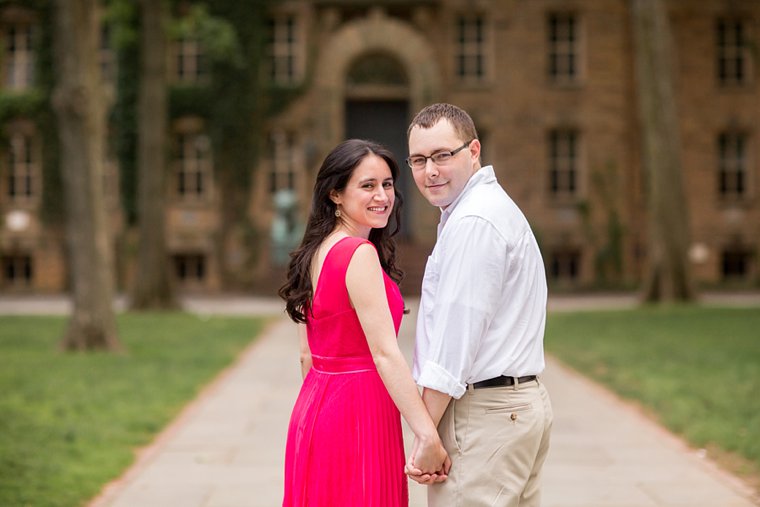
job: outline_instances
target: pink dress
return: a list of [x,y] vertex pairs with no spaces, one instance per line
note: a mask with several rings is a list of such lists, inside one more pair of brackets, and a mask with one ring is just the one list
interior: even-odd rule
[[[347,237],[336,243],[326,255],[315,291],[313,302],[313,316],[307,314],[307,333],[313,364],[304,381],[291,416],[286,449],[284,497],[283,506],[336,507],[354,506],[371,507],[408,506],[407,480],[403,470],[405,463],[400,415],[375,367],[366,338],[355,311],[351,306],[345,282],[346,271],[351,258],[358,246],[369,242],[361,238]],[[403,301],[397,285],[384,273],[386,294],[397,334],[403,313]]]

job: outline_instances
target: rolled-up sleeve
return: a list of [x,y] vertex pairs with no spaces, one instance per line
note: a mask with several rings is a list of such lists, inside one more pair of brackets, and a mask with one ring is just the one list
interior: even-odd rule
[[453,376],[448,370],[431,360],[427,360],[424,364],[418,381],[418,385],[446,393],[457,399],[463,395],[466,389],[466,384],[462,383],[459,378]]
[[426,327],[428,350],[419,365],[418,385],[448,394],[457,399],[463,395],[478,350],[496,310],[502,293],[505,260],[507,253],[506,241],[501,237],[491,223],[477,216],[466,216],[447,222],[443,235],[438,240],[440,248],[435,262],[438,270],[438,284],[435,292],[427,303]]

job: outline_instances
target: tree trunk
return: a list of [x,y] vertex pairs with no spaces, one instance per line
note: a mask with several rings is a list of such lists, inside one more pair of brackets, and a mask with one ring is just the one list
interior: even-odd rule
[[107,226],[107,217],[104,197],[105,107],[98,55],[100,25],[98,15],[99,0],[56,0],[55,27],[55,59],[58,81],[53,94],[53,105],[57,115],[60,140],[62,174],[66,206],[67,237],[73,294],[73,311],[62,344],[65,350],[119,349],[113,302],[112,242]]
[[641,132],[643,143],[643,161],[646,176],[649,219],[648,263],[643,296],[644,301],[692,300],[695,295],[688,262],[689,224],[680,157],[680,144],[673,78],[673,61],[671,55],[671,37],[667,15],[661,0],[632,0],[633,25]]
[[168,309],[177,307],[170,276],[166,240],[166,191],[167,107],[167,90],[165,4],[164,0],[140,0],[141,30],[140,79],[138,103],[138,256],[131,305],[132,309]]

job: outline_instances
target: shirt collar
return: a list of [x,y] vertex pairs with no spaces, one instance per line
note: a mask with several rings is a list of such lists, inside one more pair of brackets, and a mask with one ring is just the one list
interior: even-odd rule
[[439,228],[439,232],[454,210],[466,194],[470,193],[473,188],[482,184],[492,183],[496,181],[494,170],[492,165],[488,165],[482,167],[473,174],[468,181],[462,191],[445,210],[441,208],[441,218]]

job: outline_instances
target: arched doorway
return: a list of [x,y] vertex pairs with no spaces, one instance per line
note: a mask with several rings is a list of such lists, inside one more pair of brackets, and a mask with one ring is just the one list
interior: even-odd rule
[[[409,187],[404,191],[406,232],[412,240],[432,245],[439,215],[438,210],[427,204],[411,183],[411,177],[403,161],[407,153],[406,126],[415,112],[440,97],[440,73],[433,49],[425,38],[408,23],[386,16],[380,8],[371,10],[367,17],[354,20],[339,28],[321,49],[316,70],[314,88],[316,106],[313,113],[317,152],[326,153],[342,140],[350,136],[369,137],[349,124],[349,118],[363,114],[366,109],[397,118],[405,106],[407,111],[399,127],[390,128],[402,137],[402,141],[392,140],[386,141],[396,153],[408,181],[400,183]],[[368,62],[381,62],[388,67],[372,79],[385,76],[384,85],[376,87],[370,82],[361,82]],[[351,91],[346,88],[358,78]],[[363,121],[359,124],[365,127],[371,123]],[[391,119],[391,124],[398,124],[396,119]],[[393,84],[394,80],[404,84]]]
[[[388,146],[394,154],[400,170],[396,184],[405,199],[402,211],[402,224],[409,224],[412,215],[413,201],[411,194],[414,190],[409,173],[406,169],[404,160],[407,155],[406,129],[409,116],[409,90],[407,76],[401,64],[389,54],[381,52],[369,52],[356,58],[350,66],[347,75],[345,89],[345,132],[347,138],[361,138],[374,140]],[[402,228],[401,235],[408,238],[408,228]]]

